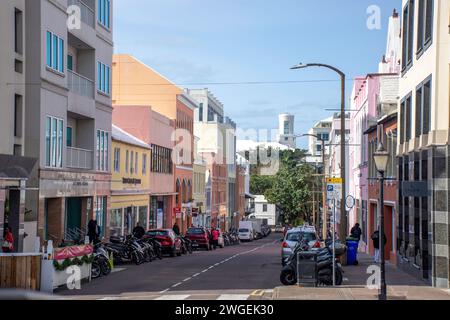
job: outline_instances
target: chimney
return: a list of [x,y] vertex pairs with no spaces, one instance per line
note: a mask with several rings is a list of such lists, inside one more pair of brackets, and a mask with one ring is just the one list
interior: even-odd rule
[[396,10],[395,8],[393,11],[393,13],[392,17],[394,18],[398,18],[398,16],[399,16],[397,11]]
[[382,61],[381,62],[383,63],[387,63],[386,58],[385,54],[384,56],[383,54]]

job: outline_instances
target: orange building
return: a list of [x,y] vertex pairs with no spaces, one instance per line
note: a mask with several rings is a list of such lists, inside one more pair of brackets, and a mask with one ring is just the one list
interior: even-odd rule
[[[193,125],[194,111],[197,106],[196,102],[184,93],[183,89],[177,86],[172,82],[151,68],[130,55],[113,55],[113,105],[118,106],[130,105],[150,107],[154,111],[172,120],[174,131],[171,136],[174,145],[172,157],[174,165],[174,173],[175,195],[172,201],[172,214],[171,221],[177,221],[183,232],[190,226],[191,218],[193,175]],[[162,182],[153,180],[150,182],[157,184]]]

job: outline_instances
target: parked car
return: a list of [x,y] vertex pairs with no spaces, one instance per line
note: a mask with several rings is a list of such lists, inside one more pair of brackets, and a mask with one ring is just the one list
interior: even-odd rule
[[[188,229],[186,234],[185,237],[192,241],[192,247],[195,249],[203,248],[204,249],[209,250],[211,249],[210,242],[210,235],[208,230],[202,227],[193,227]],[[223,237],[222,240],[223,242]]]
[[276,225],[275,228],[275,233],[283,233],[283,229],[284,229],[282,225]]
[[301,227],[293,228],[287,231],[282,243],[282,265],[284,266],[287,260],[292,253],[294,248],[301,239],[305,239],[307,241],[309,248],[320,248],[321,244],[317,237],[315,227],[303,226],[305,227]]
[[155,229],[153,230],[149,230],[144,237],[148,237],[156,239],[161,245],[162,253],[164,254],[168,254],[173,257],[176,255],[181,257],[182,251],[182,242],[180,238],[170,229]]

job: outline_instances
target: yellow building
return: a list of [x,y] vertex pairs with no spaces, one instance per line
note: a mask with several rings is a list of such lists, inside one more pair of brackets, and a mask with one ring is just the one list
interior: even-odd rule
[[150,195],[149,184],[151,149],[149,145],[113,124],[112,131],[112,150],[111,169],[112,173],[111,192],[111,212],[110,225],[111,235],[126,235],[131,233],[133,229],[138,223],[147,230],[149,223],[149,199]]

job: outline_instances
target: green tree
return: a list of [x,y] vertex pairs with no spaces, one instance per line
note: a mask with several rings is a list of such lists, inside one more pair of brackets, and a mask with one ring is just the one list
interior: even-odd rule
[[311,222],[311,215],[312,211],[311,204],[312,195],[313,175],[314,171],[312,167],[304,162],[305,154],[304,150],[298,150],[292,151],[288,150],[280,153],[280,168],[277,174],[273,176],[271,188],[267,189],[264,194],[267,200],[271,203],[277,204],[281,208],[285,220],[289,222],[298,221],[307,221]]

